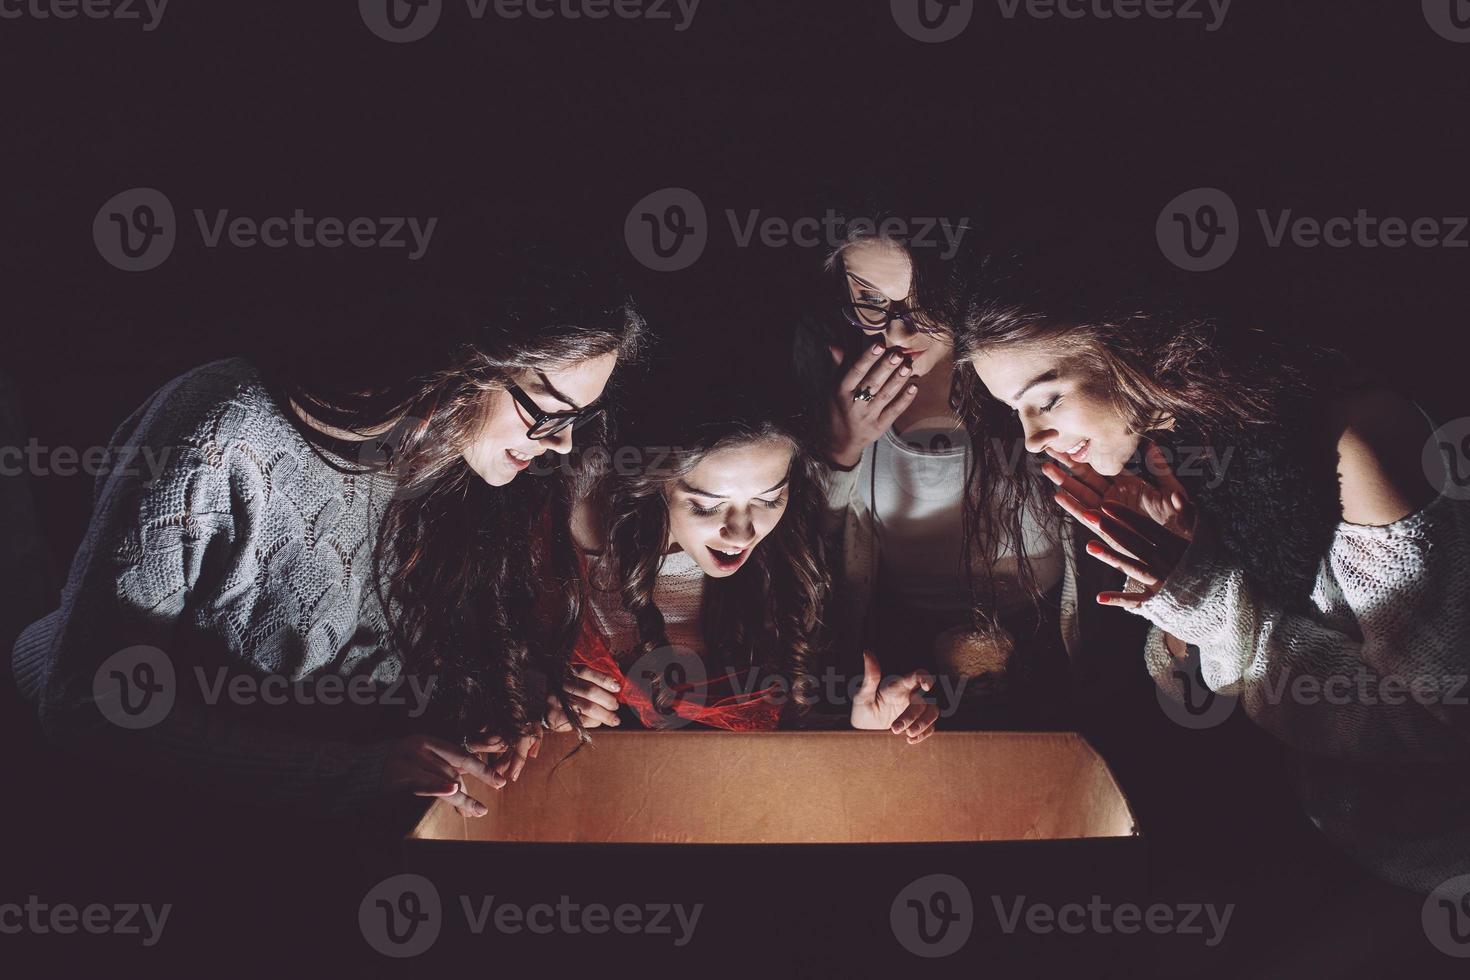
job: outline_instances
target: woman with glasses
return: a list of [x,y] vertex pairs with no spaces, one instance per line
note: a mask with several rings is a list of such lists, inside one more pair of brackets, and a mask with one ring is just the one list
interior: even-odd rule
[[[585,552],[591,614],[575,654],[574,678],[567,691],[579,728],[632,723],[654,728],[703,727],[752,732],[803,723],[822,695],[820,680],[825,644],[821,629],[828,579],[820,535],[822,504],[820,469],[793,432],[788,413],[775,407],[780,397],[755,383],[713,390],[701,375],[680,370],[647,388],[660,397],[629,426],[632,453],[622,450],[579,506],[574,527]],[[847,715],[854,727],[893,730],[915,743],[929,736],[938,711],[921,696],[933,682],[926,673],[881,681],[873,672]],[[726,363],[733,376],[759,376]],[[565,716],[553,719],[556,728],[572,727]]]
[[[442,796],[468,815],[486,811],[467,791],[466,774],[498,787],[505,782],[475,753],[502,752],[541,731],[582,616],[575,554],[566,527],[573,494],[567,472],[520,476],[540,454],[568,454],[575,440],[596,439],[604,392],[616,367],[639,347],[644,322],[615,278],[548,256],[521,256],[499,264],[501,289],[469,296],[400,275],[386,291],[350,284],[346,299],[324,305],[296,340],[303,346],[341,320],[347,329],[322,356],[217,361],[187,372],[159,389],[120,429],[114,442],[164,462],[153,479],[122,469],[100,478],[92,520],[56,612],[29,627],[15,646],[13,668],[51,738],[64,745],[228,791],[230,796],[331,817],[356,815],[379,797]],[[239,679],[302,694],[277,707],[231,703]],[[558,574],[568,584],[540,608],[533,581]],[[164,691],[171,702],[156,718],[138,721],[151,693]],[[330,690],[342,704],[345,688],[362,711],[328,709]]]
[[851,668],[857,651],[872,650],[887,669],[930,667],[964,685],[959,694],[962,710],[985,704],[991,721],[1031,722],[1061,703],[1068,684],[1063,638],[1075,633],[1075,566],[1061,528],[1040,494],[992,498],[980,492],[982,473],[1026,464],[1021,446],[994,433],[965,405],[956,376],[951,311],[974,267],[973,248],[946,259],[935,246],[878,233],[884,221],[849,220],[845,236],[827,258],[826,269],[836,282],[835,315],[816,327],[808,320],[798,339],[798,365],[825,394],[817,413],[816,447],[828,470],[827,489],[838,579],[834,584],[833,621],[837,646]]

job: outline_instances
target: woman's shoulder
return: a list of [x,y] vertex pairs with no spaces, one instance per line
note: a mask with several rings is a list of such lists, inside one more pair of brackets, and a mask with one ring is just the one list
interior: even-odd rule
[[1438,489],[1426,475],[1423,465],[1424,448],[1433,428],[1425,414],[1412,400],[1389,388],[1366,381],[1333,393],[1324,404],[1328,436],[1336,447],[1343,520],[1348,524],[1387,526],[1411,515],[1435,498]]
[[255,429],[277,430],[289,424],[267,390],[257,369],[243,358],[231,358],[207,363],[180,374],[156,390],[118,434],[116,441],[144,442],[162,445],[193,444],[228,441]]

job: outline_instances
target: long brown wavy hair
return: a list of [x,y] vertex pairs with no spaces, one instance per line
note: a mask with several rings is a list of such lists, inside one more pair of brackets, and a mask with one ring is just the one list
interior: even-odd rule
[[[996,447],[1023,447],[1025,437],[1017,413],[987,391],[972,368],[975,356],[1027,344],[1044,344],[1059,355],[1075,357],[1103,380],[1112,404],[1133,433],[1164,443],[1194,447],[1253,446],[1288,442],[1276,431],[1295,423],[1324,384],[1346,366],[1339,353],[1323,348],[1286,346],[1258,329],[1231,327],[1168,302],[1141,300],[1117,282],[1097,281],[1105,273],[1054,258],[1025,260],[1012,256],[979,264],[956,332],[957,388],[971,432],[989,432]],[[974,500],[990,502],[987,508],[972,508],[974,524],[1004,520],[1016,534],[1016,515],[1039,502],[1048,507],[1054,488],[1039,470],[1040,461],[1021,450],[981,470]],[[1281,480],[1280,474],[1261,477],[1264,455],[1233,466],[1241,473],[1254,465],[1257,478]],[[1303,485],[1296,494],[1318,496],[1320,488]],[[1137,454],[1129,469],[1143,470]]]
[[593,588],[616,592],[638,627],[638,646],[625,655],[630,661],[669,644],[663,616],[652,597],[670,531],[669,496],[671,485],[713,453],[771,439],[788,445],[792,452],[787,488],[788,502],[781,520],[738,572],[721,579],[706,578],[701,611],[701,627],[707,655],[720,670],[753,667],[783,678],[789,686],[788,714],[801,714],[815,701],[817,671],[822,649],[822,611],[830,585],[818,527],[823,499],[818,466],[788,426],[756,412],[704,412],[705,423],[679,424],[672,440],[635,439],[642,448],[637,465],[610,468],[594,486],[591,499],[597,502],[606,550],[589,568]]
[[[408,340],[386,365],[379,359],[374,383],[365,386],[361,371],[310,376],[288,368],[280,389],[309,418],[354,434],[376,434],[356,459],[397,478],[386,504],[372,554],[374,585],[404,670],[434,677],[431,710],[446,732],[459,737],[485,729],[509,740],[531,731],[545,715],[547,694],[557,695],[583,613],[577,555],[568,530],[576,464],[540,467],[505,486],[492,487],[470,469],[461,451],[479,432],[491,404],[521,372],[551,372],[613,352],[622,362],[636,355],[646,334],[646,323],[615,275],[597,266],[532,251],[501,260],[499,286],[482,292],[399,290],[362,314]],[[607,439],[607,415],[575,431],[578,444]],[[341,443],[303,426],[308,439],[340,453]],[[542,591],[544,582],[575,584]]]
[[[1044,598],[1025,549],[1024,529],[1028,519],[1045,528],[1058,526],[1048,487],[1035,483],[1001,481],[997,474],[1025,459],[1024,440],[1017,429],[980,400],[960,357],[960,327],[988,264],[975,236],[966,237],[954,257],[942,258],[934,248],[913,249],[902,239],[878,232],[891,211],[877,211],[878,219],[844,226],[843,235],[824,259],[833,307],[848,301],[841,256],[849,246],[872,241],[885,241],[904,250],[911,260],[913,283],[908,303],[941,341],[953,345],[956,366],[947,403],[964,427],[970,453],[962,509],[962,554],[966,556],[965,573],[972,597],[971,627],[981,633],[1000,631],[995,568],[1005,548],[1017,557],[1017,579],[1036,610]],[[852,356],[872,342],[838,315],[827,314],[819,318],[815,332],[821,341],[838,346]],[[812,387],[826,393],[839,374],[823,349],[798,350],[797,372]]]

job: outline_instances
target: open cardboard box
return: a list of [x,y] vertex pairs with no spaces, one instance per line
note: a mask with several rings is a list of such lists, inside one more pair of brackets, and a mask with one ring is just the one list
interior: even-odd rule
[[[914,747],[887,733],[837,732],[766,733],[599,731],[593,744],[559,763],[576,745],[570,736],[550,737],[518,782],[498,792],[477,784],[470,789],[491,808],[487,817],[467,820],[441,801],[431,807],[405,843],[407,869],[433,880],[444,902],[446,920],[464,941],[493,942],[501,955],[517,944],[531,962],[537,948],[598,959],[620,942],[643,963],[668,955],[762,973],[761,963],[800,964],[805,972],[824,972],[838,962],[920,964],[903,919],[918,915],[908,888],[927,875],[947,875],[964,883],[972,913],[972,936],[955,952],[922,965],[995,963],[1000,949],[1034,968],[1038,956],[1097,965],[1100,952],[1115,963],[1124,950],[1096,948],[1098,938],[1040,936],[1001,926],[1017,900],[1063,903],[1102,894],[1117,902],[1139,899],[1145,886],[1141,844],[1130,805],[1103,759],[1076,733],[943,732]],[[680,946],[655,934],[539,935],[489,926],[476,934],[466,920],[487,896],[520,906],[568,900],[604,905],[672,903],[702,906],[700,922]]]

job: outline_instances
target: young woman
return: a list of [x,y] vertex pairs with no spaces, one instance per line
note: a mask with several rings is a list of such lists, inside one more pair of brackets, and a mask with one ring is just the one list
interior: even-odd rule
[[[124,468],[100,479],[92,520],[57,611],[27,629],[12,654],[19,686],[38,702],[44,729],[58,742],[213,784],[235,796],[333,817],[355,814],[378,797],[441,796],[474,816],[485,810],[464,791],[463,776],[504,784],[475,753],[501,750],[539,730],[581,617],[577,590],[562,591],[547,625],[531,614],[534,577],[576,567],[566,527],[571,497],[565,476],[519,476],[539,454],[570,452],[574,435],[594,437],[609,377],[639,344],[644,322],[619,285],[607,276],[543,259],[502,262],[502,289],[475,296],[445,294],[433,281],[376,292],[358,285],[346,310],[352,333],[332,357],[267,369],[242,359],[222,360],[190,371],[162,387],[121,427],[113,442],[165,462],[154,480]],[[127,733],[100,700],[118,652],[153,647],[145,670],[120,663],[123,678],[172,692],[166,715]],[[319,706],[330,690],[372,690],[378,707],[425,689],[394,683],[410,676],[433,682],[428,702],[354,716]],[[322,696],[275,711],[230,704],[239,678]],[[554,532],[541,538],[527,530],[546,522]]]
[[1043,495],[1002,477],[1024,463],[1024,451],[994,427],[994,419],[967,402],[956,369],[952,324],[964,283],[978,272],[972,249],[945,260],[933,249],[874,232],[883,223],[854,221],[826,264],[838,287],[830,326],[806,324],[798,339],[798,364],[824,394],[815,443],[828,468],[827,493],[838,575],[832,617],[839,651],[873,650],[885,666],[907,669],[923,664],[950,675],[993,708],[1010,701],[1018,723],[1040,720],[1065,704],[1072,685],[1085,674],[1076,647],[1076,563],[1069,540]]
[[987,283],[960,336],[960,347],[981,387],[979,396],[1011,414],[1011,426],[1030,452],[1052,457],[1044,468],[1061,506],[1098,537],[1086,548],[1098,561],[1128,575],[1128,588],[1099,592],[1096,602],[1130,610],[1151,623],[1145,661],[1158,683],[1181,700],[1200,679],[1216,693],[1236,696],[1254,721],[1296,750],[1306,811],[1322,830],[1378,873],[1402,885],[1428,891],[1451,874],[1470,871],[1470,722],[1461,689],[1469,668],[1470,609],[1462,567],[1470,553],[1470,506],[1426,480],[1420,458],[1432,427],[1412,402],[1350,375],[1339,357],[1285,348],[1202,320],[1109,311],[1064,299],[1058,277],[1026,275],[1012,283]]
[[[620,725],[619,705],[645,727],[707,726],[739,731],[767,730],[798,723],[820,695],[821,616],[828,586],[819,533],[821,494],[818,469],[786,424],[766,408],[758,389],[731,390],[731,397],[712,396],[702,378],[698,390],[681,393],[677,383],[651,385],[667,403],[636,428],[637,458],[616,453],[610,470],[580,504],[574,526],[586,551],[592,614],[575,655],[577,679],[567,691],[583,726]],[[933,680],[921,672],[881,683],[873,663],[867,683],[856,696],[848,718],[856,728],[888,729],[916,743],[929,735],[939,710],[921,697]]]

